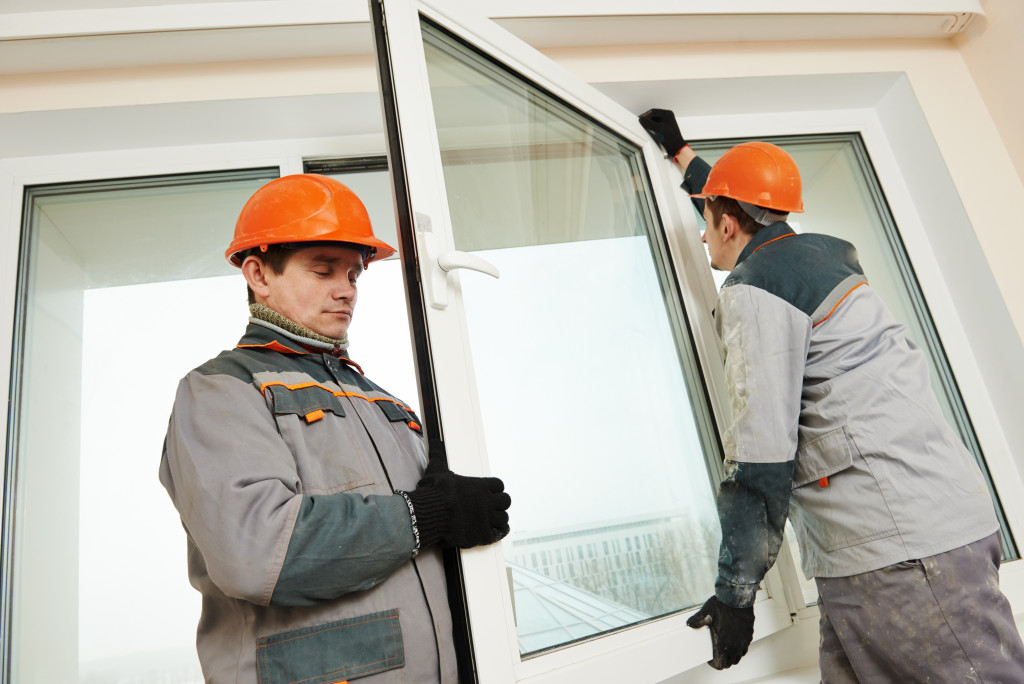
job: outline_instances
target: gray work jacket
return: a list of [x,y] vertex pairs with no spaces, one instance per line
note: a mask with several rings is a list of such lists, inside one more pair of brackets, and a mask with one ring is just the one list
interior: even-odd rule
[[416,418],[406,406],[365,378],[344,354],[253,320],[239,344],[189,373],[178,386],[159,473],[187,532],[189,581],[203,596],[196,646],[207,682],[323,684],[345,680],[376,682],[455,682],[457,678],[445,581],[439,549],[427,547],[416,555],[409,506],[396,489],[414,489],[426,465],[423,441]]
[[746,246],[720,292],[715,320],[726,351],[725,364],[734,421],[723,436],[728,475],[718,496],[724,535],[717,590],[719,598],[738,606],[751,603],[758,583],[773,560],[789,506],[807,578],[848,576],[948,551],[988,536],[998,529],[991,498],[976,462],[947,423],[935,397],[925,356],[905,335],[905,326],[895,320],[867,281],[851,244],[827,235],[796,234],[783,222],[762,228]]

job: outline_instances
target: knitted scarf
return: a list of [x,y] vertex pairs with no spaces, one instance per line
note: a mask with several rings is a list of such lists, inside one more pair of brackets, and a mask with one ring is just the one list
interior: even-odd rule
[[329,346],[333,349],[346,350],[349,344],[347,334],[343,339],[331,338],[312,331],[264,305],[260,303],[254,303],[249,306],[251,316],[250,321],[254,322],[259,321],[271,326],[293,338],[302,338],[295,341],[307,343],[311,340]]

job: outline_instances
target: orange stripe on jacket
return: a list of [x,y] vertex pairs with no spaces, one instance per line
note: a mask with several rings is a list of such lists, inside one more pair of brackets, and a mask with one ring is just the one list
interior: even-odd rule
[[819,325],[829,318],[835,311],[838,307],[854,290],[863,285],[867,284],[866,280],[863,282],[859,283],[849,290],[836,304],[829,313],[822,320],[817,322],[812,325],[813,328]]
[[795,235],[795,233],[787,233],[789,234],[782,235],[778,237],[768,241],[762,244],[755,248],[751,254],[755,253],[761,248],[776,241],[784,238],[791,237]]
[[253,344],[239,344],[235,346],[238,348],[261,348],[268,349],[282,353],[299,354],[305,354],[308,352],[293,349],[281,344],[277,341],[273,341],[268,343],[259,345]]
[[[237,344],[236,348],[261,348],[276,351],[281,353],[300,354],[304,355],[311,353],[306,351],[293,349],[281,344],[275,340],[271,342],[259,345],[253,344]],[[365,377],[365,373],[359,364],[347,357],[334,356],[340,361],[352,367]]]
[[292,385],[288,385],[279,381],[273,381],[263,384],[260,388],[261,393],[265,393],[266,388],[270,386],[281,386],[289,390],[296,390],[311,387],[318,387],[336,396],[343,397],[354,397],[363,399],[369,402],[384,401],[389,401],[409,412],[413,413],[412,409],[391,398],[384,397],[374,398],[370,398],[365,395],[353,392],[335,391],[323,385],[316,382],[309,382]]

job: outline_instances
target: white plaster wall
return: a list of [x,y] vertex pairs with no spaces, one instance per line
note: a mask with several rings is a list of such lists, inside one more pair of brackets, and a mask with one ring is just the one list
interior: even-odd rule
[[958,40],[966,64],[1014,162],[1019,177],[1024,180],[1024,86],[1024,28],[1024,3],[1019,0],[987,0],[983,6],[985,18]]

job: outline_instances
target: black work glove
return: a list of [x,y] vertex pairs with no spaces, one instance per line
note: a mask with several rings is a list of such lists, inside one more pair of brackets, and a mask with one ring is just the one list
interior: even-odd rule
[[650,109],[639,116],[640,123],[648,133],[664,150],[669,157],[674,159],[680,150],[687,144],[680,132],[674,113],[670,110],[660,109]]
[[716,669],[721,670],[737,664],[747,651],[753,635],[754,613],[753,606],[742,608],[731,607],[712,596],[699,611],[688,619],[686,624],[695,630],[705,626],[710,627],[714,657],[707,663]]
[[448,469],[446,456],[440,443],[432,443],[429,461],[423,477],[418,483],[416,489],[406,493],[413,506],[420,537],[420,546],[425,547],[437,543],[444,547],[468,548],[493,543],[505,537],[510,532],[508,510],[512,499],[504,490],[504,484],[500,479],[492,477],[469,477],[455,474]]

